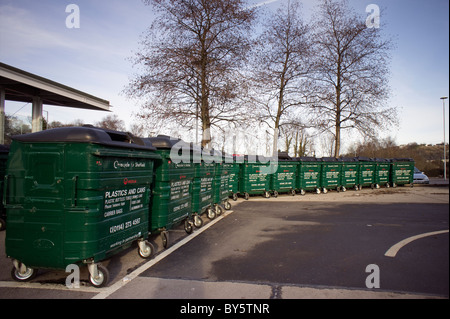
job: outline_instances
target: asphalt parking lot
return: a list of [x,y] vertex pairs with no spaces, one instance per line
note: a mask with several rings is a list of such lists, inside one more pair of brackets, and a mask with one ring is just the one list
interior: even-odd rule
[[[134,247],[104,262],[112,274],[109,287],[98,289],[88,286],[87,271],[83,269],[81,288],[68,290],[64,285],[67,274],[61,271],[44,271],[30,283],[15,283],[10,277],[11,261],[4,257],[4,232],[0,233],[0,298],[187,298],[191,299],[224,298],[270,299],[331,298],[449,298],[449,240],[448,235],[449,187],[428,187],[423,187],[351,191],[343,193],[311,194],[304,196],[284,196],[268,199],[257,197],[232,203],[232,211],[187,236],[181,228],[171,232],[172,247],[160,253],[148,263],[138,257]],[[378,282],[379,288],[366,286]],[[163,247],[156,237],[157,247]]]

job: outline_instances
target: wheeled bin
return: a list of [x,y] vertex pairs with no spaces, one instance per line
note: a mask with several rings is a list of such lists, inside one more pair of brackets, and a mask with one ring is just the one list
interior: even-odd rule
[[382,185],[388,188],[390,187],[390,175],[391,165],[389,160],[388,159],[380,158],[375,158],[374,160],[376,164],[375,179],[375,186],[378,190]]
[[[188,234],[192,232],[191,215],[191,186],[194,176],[194,164],[191,160],[190,155],[190,144],[185,142],[180,139],[171,137],[164,135],[159,135],[156,137],[142,139],[157,149],[156,152],[160,155],[160,159],[155,160],[154,169],[154,180],[152,190],[149,230],[151,234],[161,234],[163,246],[167,247],[169,240],[169,235],[168,231],[176,225],[184,222],[184,229]],[[175,148],[181,152],[172,158],[171,153]],[[200,225],[200,221],[196,220],[196,224]]]
[[[216,216],[216,211],[214,208],[213,185],[215,170],[215,163],[213,155],[211,155],[211,150],[207,150],[194,146],[192,148],[192,159],[194,163],[194,177],[192,186],[191,210],[195,219],[198,219],[201,215],[205,213],[209,219],[214,219]],[[204,160],[206,157],[208,160]]]
[[390,181],[392,186],[395,187],[399,185],[404,185],[409,184],[413,187],[414,175],[414,169],[415,163],[413,159],[409,158],[395,158],[391,160],[391,176]]
[[341,177],[341,190],[345,192],[349,188],[354,188],[356,191],[359,190],[359,178],[360,172],[359,174],[360,164],[356,158],[341,158],[342,162]]
[[274,197],[276,197],[281,193],[288,193],[293,196],[296,194],[296,184],[297,170],[298,162],[292,160],[292,159],[287,153],[283,152],[278,152],[278,164],[277,169],[271,176],[270,185],[270,189]]
[[359,164],[359,190],[363,187],[371,187],[373,190],[375,187],[375,176],[376,164],[371,158],[365,157],[357,157],[356,159],[358,160]]
[[339,192],[340,192],[342,184],[342,177],[341,173],[342,167],[342,160],[332,157],[324,157],[320,159],[322,163],[321,174],[321,180],[322,192],[326,194],[329,189],[334,189]]
[[226,210],[231,210],[231,205],[229,201],[230,189],[229,182],[231,170],[233,169],[233,157],[226,155],[218,154],[216,165],[214,181],[214,202],[216,206],[216,211],[222,209],[222,205]]
[[108,270],[103,266],[99,262],[130,246],[132,242],[138,241],[138,253],[145,258],[150,257],[153,250],[151,244],[147,242],[149,201],[153,176],[153,161],[160,157],[155,152],[155,148],[144,146],[143,141],[129,134],[91,127],[66,127],[13,137],[4,184],[4,194],[3,201],[7,211],[7,230],[5,244],[7,256],[13,259],[12,278],[19,281],[27,281],[35,277],[37,268],[63,269],[72,264],[87,264],[90,275],[90,282],[96,287],[102,287],[108,283]]
[[321,170],[322,166],[318,159],[314,157],[300,157],[295,159],[300,163],[298,163],[297,184],[297,188],[301,195],[305,195],[306,191],[314,191],[318,194],[322,193],[320,189],[321,187]]
[[6,212],[5,208],[3,204],[3,183],[4,177],[6,173],[6,169],[9,151],[9,146],[5,145],[0,145],[0,231],[5,230],[6,226]]
[[229,164],[224,163],[226,164],[224,165],[228,166],[229,172],[229,196],[231,196],[234,201],[237,201],[239,193],[239,185],[240,177],[241,165],[242,165],[244,161],[244,157],[242,156],[238,156],[234,155],[233,158],[233,162]]
[[239,192],[243,195],[246,200],[248,200],[250,195],[261,195],[267,198],[271,197],[269,191],[270,189],[270,167],[271,163],[269,159],[263,156],[245,155],[244,162],[241,166],[240,178],[239,185]]

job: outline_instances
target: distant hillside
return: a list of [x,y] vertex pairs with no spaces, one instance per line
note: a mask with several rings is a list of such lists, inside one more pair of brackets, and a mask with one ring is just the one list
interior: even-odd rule
[[[348,154],[342,156],[365,156],[373,158],[379,157],[380,158],[412,158],[415,160],[417,168],[425,172],[430,177],[442,177],[444,172],[443,163],[443,144],[431,145],[413,143],[397,146],[397,145],[382,143],[375,143],[372,142],[364,144],[359,144]],[[446,154],[447,164],[447,177],[449,174],[449,146],[447,142]]]

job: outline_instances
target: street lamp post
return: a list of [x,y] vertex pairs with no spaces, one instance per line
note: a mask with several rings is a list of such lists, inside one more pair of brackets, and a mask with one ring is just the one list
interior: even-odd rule
[[444,139],[444,180],[446,180],[446,149],[445,126],[445,100],[449,97],[441,97],[441,98],[443,101],[443,117]]

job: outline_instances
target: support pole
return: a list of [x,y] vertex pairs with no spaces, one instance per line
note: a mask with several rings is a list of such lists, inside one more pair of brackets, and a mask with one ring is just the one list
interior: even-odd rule
[[43,105],[42,100],[40,97],[36,96],[34,98],[33,96],[32,115],[32,132],[38,132],[42,131],[43,123]]
[[0,87],[0,145],[5,144],[5,89],[2,87]]

